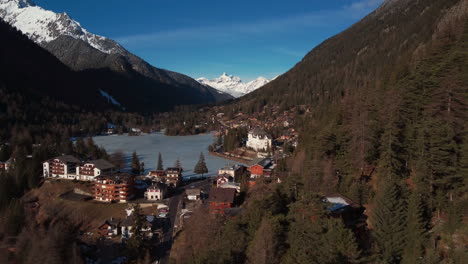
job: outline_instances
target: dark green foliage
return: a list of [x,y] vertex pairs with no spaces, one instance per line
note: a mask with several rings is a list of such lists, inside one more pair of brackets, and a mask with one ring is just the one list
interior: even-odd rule
[[403,254],[402,263],[424,263],[425,255],[425,248],[428,242],[428,232],[429,224],[427,220],[427,209],[422,198],[424,197],[419,191],[415,190],[411,194],[409,198],[408,205],[407,216],[406,220],[407,224],[405,231],[405,237],[406,243]]
[[235,129],[230,129],[227,134],[223,137],[223,145],[224,151],[232,151],[236,149],[237,148],[242,146],[243,139],[247,138],[247,134],[248,132],[246,128],[233,128]]
[[136,204],[133,208],[132,216],[134,221],[132,230],[133,234],[128,240],[126,244],[129,257],[133,259],[144,256],[145,252],[144,233],[143,235],[142,229],[146,221],[146,217],[142,212],[140,205]]
[[156,170],[164,170],[163,162],[161,153],[159,153],[158,156],[158,158]]
[[404,249],[405,241],[406,206],[401,188],[392,177],[379,185],[379,189],[376,196],[371,219],[373,230],[373,234],[375,241],[379,259],[385,263],[399,263]]
[[141,171],[141,164],[138,156],[135,150],[132,155],[131,169],[133,174],[139,174]]
[[203,174],[208,173],[208,170],[203,153],[200,153],[200,155],[199,160],[195,166],[194,171],[197,174],[202,174],[203,177]]
[[183,169],[182,168],[182,166],[179,158],[177,158],[177,159],[174,163],[174,167],[177,168]]
[[23,227],[25,220],[25,214],[24,207],[23,203],[17,200],[11,200],[9,206],[3,211],[3,215],[5,215],[6,221],[5,220],[5,225],[3,227],[6,235],[11,236],[17,236],[21,231]]

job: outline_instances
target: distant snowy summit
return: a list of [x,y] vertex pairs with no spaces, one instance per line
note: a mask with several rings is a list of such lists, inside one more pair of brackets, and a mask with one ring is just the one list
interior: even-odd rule
[[30,0],[0,0],[0,17],[8,23],[20,30],[36,43],[40,44],[50,42],[63,35],[72,37],[75,39],[79,39],[87,43],[94,48],[100,51],[108,54],[115,53],[123,53],[124,49],[114,41],[110,39],[90,33],[85,29],[76,21],[71,18],[65,13],[56,13],[44,9],[38,6]]
[[218,90],[229,94],[235,97],[240,97],[253,91],[263,86],[272,80],[263,77],[259,77],[252,81],[245,83],[237,76],[229,75],[224,72],[221,76],[212,80],[202,77],[195,80],[204,85],[212,87]]

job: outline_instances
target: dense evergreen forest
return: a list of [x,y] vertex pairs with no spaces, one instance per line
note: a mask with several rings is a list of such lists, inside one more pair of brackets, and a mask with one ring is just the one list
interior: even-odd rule
[[[466,263],[468,259],[466,248],[468,233],[466,222],[467,209],[468,151],[468,9],[466,1],[405,0],[388,2],[349,29],[319,45],[291,70],[274,81],[231,104],[231,113],[254,113],[269,105],[277,105],[286,110],[296,105],[307,105],[311,114],[299,121],[300,138],[298,149],[287,165],[289,174],[281,184],[267,183],[256,186],[248,191],[243,214],[231,219],[214,218],[209,224],[201,221],[202,213],[190,221],[189,227],[181,234],[175,259],[176,263]],[[329,193],[342,193],[364,208],[365,226],[347,223],[339,218],[331,217],[322,200]]]

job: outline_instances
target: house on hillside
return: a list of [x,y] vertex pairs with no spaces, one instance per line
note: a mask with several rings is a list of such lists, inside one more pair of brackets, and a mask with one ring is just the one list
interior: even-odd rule
[[248,168],[247,170],[250,172],[251,178],[268,177],[270,177],[275,166],[274,161],[270,158],[265,158],[263,159],[255,159]]
[[234,178],[231,175],[227,174],[221,174],[216,177],[216,186],[218,187],[223,184],[230,182],[232,182]]
[[164,170],[151,170],[150,172],[149,170],[148,176],[149,178],[153,178],[153,180],[161,182],[164,182],[166,179],[166,171]]
[[258,128],[257,129],[251,130],[248,134],[248,139],[246,145],[248,148],[252,148],[256,151],[266,151],[271,148],[272,144],[272,137],[269,135],[264,131]]
[[0,171],[8,171],[11,167],[12,160],[11,158],[7,160],[8,161],[2,162],[0,160]]
[[[133,214],[132,214],[122,221],[121,225],[121,229],[122,239],[127,239],[134,235],[135,229],[135,219]],[[150,239],[154,236],[153,230],[153,226],[154,216],[145,216],[145,220],[141,229],[142,234],[143,232],[143,237],[146,239]]]
[[80,160],[70,155],[66,155],[62,156],[59,156],[51,159],[43,163],[43,174],[44,178],[53,178],[74,179],[78,179],[79,171],[78,167],[80,163]]
[[175,187],[179,186],[182,182],[182,168],[178,168],[174,167],[172,168],[167,168],[166,173],[166,183],[168,186],[171,185]]
[[78,167],[78,171],[79,179],[85,181],[91,181],[95,180],[96,177],[104,174],[109,175],[110,175],[115,171],[115,167],[113,164],[106,160],[102,159],[97,159],[99,160],[95,160],[89,161]]
[[209,201],[210,211],[213,213],[223,214],[224,216],[224,209],[233,207],[234,201],[235,201],[236,191],[235,189],[231,189],[227,188],[228,189],[220,188],[213,188],[210,190],[209,197]]
[[364,208],[347,197],[337,193],[333,193],[325,196],[322,200],[327,205],[326,208],[330,217],[341,218],[346,225],[355,229],[357,229],[365,225],[366,220],[363,214]]
[[197,188],[192,188],[194,189],[186,189],[185,192],[188,200],[193,201],[200,200],[201,196],[201,190]]
[[222,175],[226,174],[231,176],[233,179],[237,179],[240,177],[241,177],[245,170],[245,167],[241,165],[229,165],[231,166],[226,166],[218,170],[218,175]]
[[120,224],[122,220],[118,218],[109,218],[111,219],[105,221],[103,224],[98,227],[98,234],[103,237],[112,237],[116,236],[120,234]]
[[108,202],[119,202],[123,203],[129,201],[134,195],[134,178],[132,175],[125,173],[120,173],[112,175],[103,175],[96,177],[94,189],[95,193],[94,196],[95,200],[99,201]]
[[144,194],[144,195],[146,199],[152,201],[163,200],[166,194],[167,190],[167,188],[165,184],[151,184],[153,185],[149,186]]

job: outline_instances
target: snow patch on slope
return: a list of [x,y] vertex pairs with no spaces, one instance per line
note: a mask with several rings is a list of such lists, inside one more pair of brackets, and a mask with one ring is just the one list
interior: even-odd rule
[[196,79],[199,83],[208,86],[210,86],[220,91],[230,94],[235,97],[239,97],[249,93],[261,87],[272,80],[267,79],[263,77],[259,77],[252,81],[245,83],[237,76],[229,75],[224,72],[221,76],[212,80],[203,77]]
[[119,107],[123,110],[125,110],[125,107],[124,107],[115,99],[110,95],[104,91],[100,89],[99,90],[99,91],[103,97],[104,97],[111,103]]

